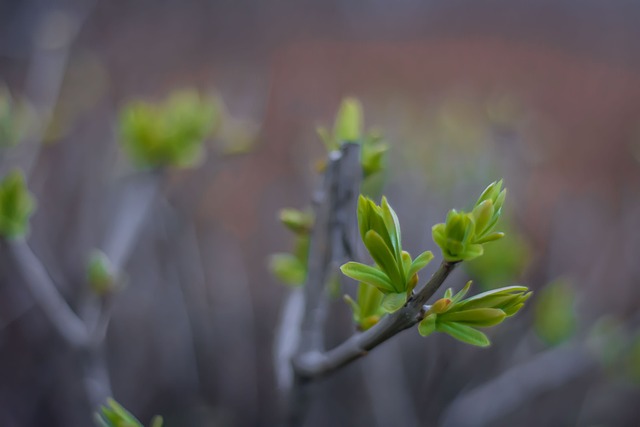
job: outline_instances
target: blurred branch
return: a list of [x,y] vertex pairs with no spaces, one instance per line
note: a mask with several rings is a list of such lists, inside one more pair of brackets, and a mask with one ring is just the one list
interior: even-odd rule
[[560,387],[595,367],[596,362],[586,345],[582,342],[573,343],[550,349],[535,356],[530,360],[514,367],[506,371],[484,384],[458,396],[444,411],[439,425],[461,427],[477,427],[493,425],[502,417],[539,395]]
[[76,348],[86,347],[89,343],[89,333],[86,325],[71,308],[60,294],[56,286],[39,259],[24,240],[7,241],[11,253],[17,265],[32,296],[61,336],[72,346]]
[[[355,225],[355,221],[349,211],[356,212],[356,204],[361,178],[360,151],[361,145],[352,143],[344,143],[339,151],[332,151],[329,156],[329,161],[324,177],[322,188],[314,198],[315,223],[312,233],[309,254],[307,281],[302,291],[302,312],[299,329],[292,334],[298,342],[292,359],[290,349],[282,347],[275,352],[283,357],[287,357],[286,361],[277,361],[277,366],[281,366],[298,358],[321,353],[324,349],[324,329],[329,301],[326,289],[326,284],[337,262],[343,260],[345,255],[350,253],[355,241],[348,242],[355,233],[352,229]],[[300,424],[306,412],[309,398],[305,381],[294,368],[293,382],[289,399],[289,411],[288,422],[293,425]],[[281,331],[291,333],[291,325],[282,324]],[[281,339],[280,344],[297,344]],[[280,372],[280,379],[284,381],[284,374]],[[283,316],[282,322],[295,319],[287,319]]]

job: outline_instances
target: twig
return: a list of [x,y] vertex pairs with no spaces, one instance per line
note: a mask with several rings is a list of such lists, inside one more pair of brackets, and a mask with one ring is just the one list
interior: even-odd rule
[[438,269],[424,287],[398,311],[382,318],[380,322],[370,329],[361,333],[356,334],[335,348],[324,353],[303,354],[294,359],[294,370],[299,377],[309,380],[325,376],[337,370],[367,354],[367,352],[404,330],[413,326],[421,320],[423,315],[423,307],[428,300],[437,290],[455,267],[456,263],[443,261]]
[[89,335],[86,325],[71,308],[60,294],[53,281],[40,261],[25,241],[21,239],[7,242],[10,251],[16,263],[33,298],[42,309],[60,335],[72,346],[76,348],[86,347],[89,342]]
[[521,405],[544,392],[558,388],[575,378],[592,369],[597,362],[584,344],[579,342],[576,342],[542,352],[528,361],[513,367],[488,382],[457,397],[445,410],[438,425],[461,427],[477,427],[494,425],[496,421]]
[[[308,262],[307,280],[302,292],[302,302],[303,310],[299,327],[293,336],[298,343],[291,358],[292,349],[282,348],[276,349],[276,353],[287,360],[276,360],[277,367],[290,363],[297,358],[321,354],[324,350],[324,329],[329,303],[326,287],[327,282],[338,263],[345,261],[345,256],[350,255],[355,244],[355,216],[357,199],[361,179],[360,144],[344,143],[339,151],[331,151],[321,190],[316,195],[314,202],[315,219],[311,239]],[[282,380],[289,383],[288,408],[287,422],[291,425],[299,425],[305,416],[309,400],[309,391],[305,379],[293,370],[293,381],[286,378],[287,374],[281,372]],[[279,329],[283,331],[291,331],[291,325],[282,325]],[[281,339],[281,345],[290,344],[287,340]],[[288,320],[283,317],[283,322]]]

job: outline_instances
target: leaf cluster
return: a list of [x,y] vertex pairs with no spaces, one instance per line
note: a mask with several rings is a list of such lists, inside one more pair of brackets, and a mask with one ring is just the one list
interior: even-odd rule
[[269,263],[269,268],[273,275],[286,284],[292,286],[301,286],[305,283],[307,274],[307,261],[310,242],[310,234],[313,227],[314,221],[313,215],[307,212],[289,208],[281,210],[279,216],[280,220],[295,236],[294,248],[292,253],[277,253],[270,256]]
[[475,205],[472,211],[468,213],[453,209],[448,213],[445,223],[440,223],[433,226],[432,231],[433,240],[441,249],[444,259],[450,262],[467,261],[483,255],[483,244],[503,238],[505,233],[493,231],[500,216],[506,195],[506,189],[502,190],[502,179],[489,185],[481,195]]
[[152,168],[168,166],[179,167],[191,167],[197,165],[203,158],[204,142],[214,129],[217,113],[217,106],[215,102],[201,96],[197,91],[185,90],[173,94],[161,104],[155,104],[139,101],[133,102],[125,107],[120,116],[120,142],[127,155],[136,166],[142,168]]
[[484,333],[477,329],[498,325],[506,318],[514,315],[521,309],[532,294],[525,286],[512,286],[488,291],[463,300],[472,285],[470,281],[461,291],[454,295],[451,287],[446,291],[444,298],[436,301],[428,310],[418,326],[419,333],[423,336],[427,336],[437,331],[446,333],[458,340],[475,346],[486,347],[491,343]]
[[361,162],[363,170],[363,177],[367,178],[384,169],[385,155],[388,150],[388,146],[384,141],[379,132],[373,131],[363,132],[363,113],[361,103],[355,98],[347,97],[342,102],[336,116],[332,132],[323,127],[318,127],[317,132],[320,138],[324,143],[328,151],[334,151],[339,149],[344,142],[361,143]]
[[0,236],[10,239],[13,239],[25,236],[29,230],[29,219],[35,208],[36,204],[34,199],[28,190],[23,172],[19,170],[14,170],[5,176],[0,182]]
[[357,209],[359,230],[365,247],[375,262],[374,267],[356,262],[348,262],[341,267],[341,271],[347,276],[376,288],[383,294],[382,305],[383,309],[388,312],[394,312],[404,305],[408,297],[418,281],[418,272],[426,266],[434,256],[430,251],[425,251],[413,260],[410,254],[402,249],[400,225],[396,214],[384,196],[379,206],[365,196],[360,196]]
[[[109,398],[106,406],[102,406],[99,411],[95,413],[94,419],[98,427],[144,427],[142,423],[121,405],[114,400]],[[159,416],[155,416],[151,422],[149,427],[162,427],[163,423],[163,419]]]

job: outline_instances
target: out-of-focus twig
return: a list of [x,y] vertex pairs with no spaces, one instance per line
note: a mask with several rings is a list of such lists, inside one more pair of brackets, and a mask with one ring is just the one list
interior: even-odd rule
[[90,340],[89,332],[85,324],[70,307],[60,293],[43,265],[25,241],[21,239],[7,242],[9,248],[15,262],[22,275],[31,295],[44,312],[60,335],[73,347],[80,348],[87,346]]
[[[315,221],[311,237],[311,245],[309,250],[307,279],[302,292],[302,314],[300,322],[299,332],[295,333],[298,342],[293,357],[285,361],[279,360],[277,364],[282,365],[298,358],[310,355],[322,354],[324,350],[324,329],[328,306],[328,299],[326,284],[331,274],[355,244],[355,241],[348,242],[356,234],[351,228],[355,227],[355,220],[350,224],[353,215],[350,211],[355,212],[361,178],[360,145],[346,142],[339,151],[331,151],[321,190],[315,195],[314,202]],[[294,367],[293,381],[288,398],[288,422],[291,426],[300,424],[304,418],[309,399],[306,378],[301,377]],[[291,349],[281,348],[275,352],[284,357],[289,356]],[[291,329],[291,325],[283,325],[280,329]],[[281,344],[288,344],[287,340],[281,339]]]
[[545,351],[525,362],[515,366],[482,385],[458,396],[443,413],[439,425],[461,427],[477,427],[494,425],[497,420],[516,409],[525,402],[543,393],[560,387],[575,378],[590,370],[595,366],[596,362],[584,342],[575,342]]

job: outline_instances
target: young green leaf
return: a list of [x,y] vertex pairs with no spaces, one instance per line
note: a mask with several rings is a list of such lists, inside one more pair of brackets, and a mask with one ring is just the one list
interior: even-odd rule
[[369,230],[365,236],[364,243],[370,254],[379,267],[384,271],[391,280],[394,289],[398,292],[404,291],[406,284],[404,278],[401,276],[395,259],[389,248],[379,234],[372,230]]
[[383,298],[382,303],[382,307],[386,312],[391,313],[395,312],[403,306],[406,302],[407,294],[403,292],[401,293],[394,293],[386,294]]
[[490,342],[484,333],[463,324],[450,322],[438,323],[438,330],[446,333],[458,340],[475,346],[486,347],[490,345]]
[[395,292],[395,289],[393,285],[386,274],[378,269],[367,265],[355,262],[348,262],[340,267],[343,274],[355,280],[366,283],[380,289],[381,292],[386,293]]
[[450,322],[454,322],[474,327],[489,327],[494,326],[502,322],[506,316],[505,312],[499,309],[491,308],[479,308],[449,313],[443,316],[443,320]]
[[433,258],[433,253],[430,251],[426,251],[417,256],[411,264],[410,268],[408,270],[407,277],[411,277],[429,264],[429,263]]
[[420,321],[418,326],[418,330],[421,336],[425,337],[431,334],[436,331],[436,324],[437,314],[430,314]]

